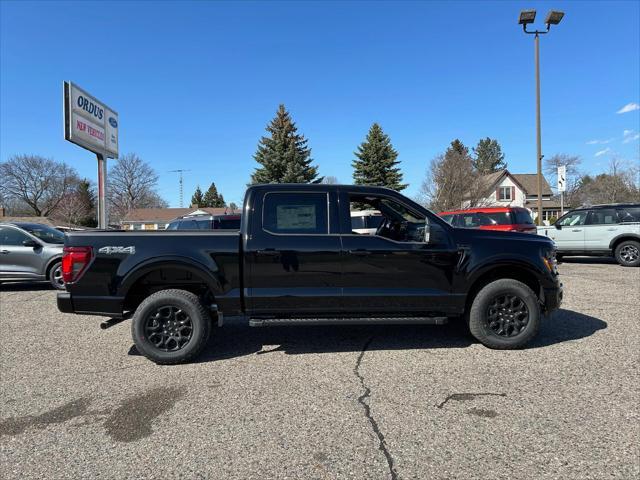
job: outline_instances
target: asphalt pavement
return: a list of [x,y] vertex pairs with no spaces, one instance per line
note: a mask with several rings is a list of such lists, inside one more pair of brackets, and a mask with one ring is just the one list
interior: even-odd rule
[[519,351],[492,351],[475,342],[458,322],[443,326],[372,326],[251,328],[235,320],[216,330],[204,356],[195,364],[159,367],[137,354],[131,340],[129,321],[103,331],[98,326],[103,318],[59,313],[55,305],[55,293],[46,286],[13,284],[0,285],[0,477],[4,479],[58,478],[355,479],[632,479],[640,477],[640,269],[624,268],[606,260],[569,260],[559,266],[566,293],[562,309],[545,320],[538,337],[530,347]]

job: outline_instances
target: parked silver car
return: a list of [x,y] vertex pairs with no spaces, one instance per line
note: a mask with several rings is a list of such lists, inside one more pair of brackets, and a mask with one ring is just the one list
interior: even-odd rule
[[43,281],[48,280],[54,288],[61,290],[65,288],[62,276],[61,262],[63,250],[64,234],[60,231],[49,226],[35,223],[0,223],[0,282],[11,281]]
[[611,204],[580,208],[572,210],[563,216],[552,226],[538,227],[538,234],[548,236],[555,242],[557,249],[557,258],[573,255],[606,256],[613,256],[621,266],[640,267],[640,204],[628,204]]

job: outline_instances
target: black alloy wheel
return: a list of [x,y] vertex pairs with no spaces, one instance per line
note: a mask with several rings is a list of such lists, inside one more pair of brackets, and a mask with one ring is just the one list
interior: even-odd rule
[[540,299],[529,286],[518,280],[510,278],[503,278],[487,284],[475,295],[467,315],[468,326],[471,334],[485,346],[496,349],[515,349],[523,347],[535,337],[540,327],[542,314]]
[[487,327],[498,336],[505,337],[515,337],[522,333],[528,324],[529,318],[529,312],[526,303],[516,295],[512,294],[502,294],[493,298],[487,310]]
[[179,307],[166,305],[155,309],[147,317],[145,325],[145,332],[148,339],[157,349],[166,352],[171,352],[179,350],[185,347],[191,339],[193,328],[191,319],[189,315]]
[[179,289],[169,289],[156,292],[145,298],[137,308],[133,316],[131,327],[132,337],[138,351],[151,360],[158,364],[168,365],[188,362],[197,357],[204,349],[209,339],[212,323],[211,315],[205,307],[198,296],[191,292]]

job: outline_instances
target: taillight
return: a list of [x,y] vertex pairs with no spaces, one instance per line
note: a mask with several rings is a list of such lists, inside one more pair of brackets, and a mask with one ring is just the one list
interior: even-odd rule
[[90,262],[92,255],[92,247],[64,247],[62,261],[62,278],[65,283],[71,283],[78,280]]

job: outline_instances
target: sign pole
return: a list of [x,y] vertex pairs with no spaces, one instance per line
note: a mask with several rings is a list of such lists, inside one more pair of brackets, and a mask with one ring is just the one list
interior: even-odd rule
[[97,152],[96,157],[97,155],[98,191],[97,212],[98,228],[103,229],[107,229],[106,195],[106,177],[107,173],[106,164],[106,156]]
[[564,192],[561,192],[560,204],[561,208],[561,216],[565,215],[564,214],[564,210],[563,201]]
[[63,85],[64,134],[65,140],[76,144],[94,153],[97,158],[97,185],[98,189],[97,208],[97,221],[99,229],[106,229],[108,220],[106,201],[107,167],[107,158],[118,158],[118,132],[119,128],[118,113],[73,83],[65,81]]

